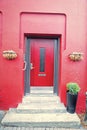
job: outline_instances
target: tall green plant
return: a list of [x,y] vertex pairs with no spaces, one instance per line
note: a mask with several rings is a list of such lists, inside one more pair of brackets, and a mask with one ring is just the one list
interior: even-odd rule
[[67,89],[70,93],[74,95],[75,94],[77,94],[80,90],[80,88],[78,84],[73,82],[70,82],[66,84]]

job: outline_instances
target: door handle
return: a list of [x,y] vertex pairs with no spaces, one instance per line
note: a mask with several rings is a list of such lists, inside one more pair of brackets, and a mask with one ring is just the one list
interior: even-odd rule
[[34,69],[33,62],[32,64],[31,62],[30,67],[31,70]]
[[27,67],[27,63],[28,62],[24,61],[24,68],[21,70],[25,71]]

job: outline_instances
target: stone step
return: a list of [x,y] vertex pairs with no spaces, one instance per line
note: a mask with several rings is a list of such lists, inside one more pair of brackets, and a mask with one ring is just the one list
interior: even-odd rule
[[27,94],[23,97],[38,97],[36,96],[43,97],[57,97],[57,95],[55,94],[43,93],[39,94],[41,93],[35,93],[37,94],[33,93],[29,93],[31,94]]
[[[75,114],[70,114],[66,112],[66,109],[62,103],[60,103],[60,98],[55,95],[51,93],[50,94],[50,90],[46,91],[43,90],[43,93],[40,89],[42,89],[43,88],[38,88],[38,91],[37,88],[32,88],[32,94],[30,94],[26,96],[24,96],[23,101],[21,104],[20,103],[16,109],[10,109],[5,116],[2,121],[2,125],[11,126],[20,126],[32,128],[33,127],[37,127],[41,128],[41,127],[60,128],[78,128],[79,130],[80,126],[80,121],[77,115]],[[39,92],[41,91],[41,93]]]
[[54,96],[46,96],[38,95],[40,96],[36,95],[29,95],[31,96],[27,95],[29,96],[24,96],[23,101],[40,101],[44,102],[51,101],[60,101],[60,99],[56,96],[52,95]]
[[24,103],[49,103],[47,102],[54,103],[58,103],[60,101],[56,100],[42,100],[40,99],[36,100],[32,100],[34,99],[30,100],[25,99],[21,102]]
[[21,106],[26,106],[26,105],[30,107],[31,106],[35,106],[33,107],[38,106],[42,107],[46,106],[50,107],[55,106],[60,107],[64,107],[64,104],[63,103],[59,103],[58,101],[58,103],[54,102],[49,102],[43,103],[45,102],[41,103],[43,102],[22,102],[24,103],[20,103],[18,106],[18,107]]
[[31,90],[36,90],[34,91],[42,90],[51,91],[49,90],[53,91],[53,86],[48,87],[50,86],[45,87],[39,86],[40,87],[35,86],[31,86],[30,89]]
[[41,109],[43,110],[39,109],[12,109],[14,108],[11,109],[7,112],[11,113],[15,112],[13,113],[20,113],[25,114],[23,113],[28,114],[39,114],[37,113],[41,114],[42,112],[42,114],[45,113],[55,113],[53,114],[57,113],[55,114],[62,113],[66,113],[66,109],[50,109],[52,110],[46,109],[47,110]]
[[35,109],[33,110],[38,109],[44,110],[43,109],[45,110],[48,109],[50,110],[53,109],[65,109],[64,106],[59,106],[55,105],[51,106],[53,105],[43,105],[39,104],[39,105],[30,104],[26,105],[27,104],[23,105],[25,104],[22,104],[18,105],[17,109],[25,109],[23,110],[28,109]]
[[[45,104],[43,105],[48,104],[58,104],[56,105],[60,104],[60,102],[55,100],[56,101],[52,101],[48,100],[49,101],[45,100],[47,101],[37,100],[25,100],[21,102],[23,103],[21,104],[30,104],[28,103],[33,104]],[[61,104],[63,104],[62,102]]]
[[36,111],[41,111],[39,110],[44,111],[42,110],[47,111],[45,110],[49,111],[48,110],[50,111],[57,110],[61,111],[59,110],[66,110],[66,108],[65,107],[61,108],[63,107],[50,107],[52,108],[44,107],[32,107],[24,106],[20,106],[16,109],[19,110],[27,110],[31,111],[29,110]]
[[30,92],[33,92],[31,91],[36,92],[42,91],[43,92],[48,92],[48,94],[51,90],[53,94],[53,87],[32,87],[34,86],[30,87]]
[[47,90],[37,90],[39,91],[35,90],[37,91],[33,90],[30,90],[30,93],[33,94],[39,94],[37,93],[42,94],[42,93],[45,94],[53,94],[53,90],[45,91]]
[[31,87],[30,89],[30,93],[33,94],[47,94],[45,95],[53,94],[53,87]]
[[[25,95],[26,97],[27,95],[38,96],[39,95],[43,97],[43,96],[48,96],[51,97],[52,95],[54,95],[53,93],[39,93],[37,92],[37,93],[30,93],[30,94],[27,94]],[[55,95],[57,95],[55,94]]]
[[[45,104],[43,105],[52,104],[52,105],[57,104],[58,106],[59,102],[57,101],[49,101],[51,102],[45,101],[46,102],[41,101],[37,100],[39,101],[33,101],[35,100],[31,101],[33,100],[29,101],[31,100],[26,101],[28,100],[24,101],[23,100],[22,104]],[[62,102],[61,104],[63,104]]]
[[37,99],[37,100],[33,98],[34,99],[29,98],[31,99],[25,99],[21,102],[24,103],[49,103],[47,102],[52,103],[57,103],[57,104],[61,101],[59,101],[55,99],[42,99],[44,100],[40,99]]
[[60,101],[60,99],[58,97],[48,96],[49,97],[45,96],[26,96],[22,99],[25,100],[33,100],[37,101],[35,100],[39,101],[37,100],[43,101],[47,101],[45,100],[49,101],[47,100],[54,101]]
[[1,121],[2,125],[11,126],[23,126],[28,127],[26,126],[31,127],[51,127],[66,128],[80,128],[80,121],[76,114],[63,113],[55,114],[51,114],[53,113],[49,114],[49,113],[44,114],[40,113],[42,114],[24,114],[16,113],[12,112],[14,113],[7,113],[5,117],[4,119],[3,117],[2,123]]
[[28,105],[34,105],[32,104],[36,105],[47,106],[54,106],[52,105],[56,106],[55,105],[59,106],[64,107],[64,104],[59,102],[60,101],[45,101],[47,102],[39,101],[25,101],[19,104]]

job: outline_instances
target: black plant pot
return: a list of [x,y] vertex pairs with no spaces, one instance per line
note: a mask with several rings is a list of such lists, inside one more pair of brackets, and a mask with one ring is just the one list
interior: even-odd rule
[[73,95],[68,92],[67,93],[67,111],[70,113],[74,113],[76,108],[77,99],[78,97],[78,93],[77,95]]

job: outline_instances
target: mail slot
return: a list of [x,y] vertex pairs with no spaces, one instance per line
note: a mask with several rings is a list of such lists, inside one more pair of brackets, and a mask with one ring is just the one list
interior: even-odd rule
[[38,74],[38,76],[46,76],[46,74]]

